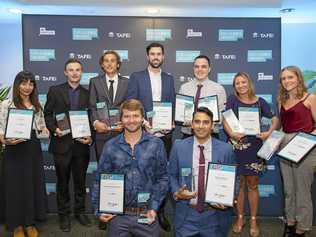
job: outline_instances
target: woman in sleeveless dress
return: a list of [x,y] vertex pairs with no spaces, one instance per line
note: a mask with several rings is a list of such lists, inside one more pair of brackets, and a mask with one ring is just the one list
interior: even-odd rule
[[[304,233],[312,228],[313,212],[311,189],[314,176],[314,170],[316,166],[316,147],[301,161],[297,164],[284,159],[280,160],[285,196],[285,207],[286,223],[284,236],[305,236]],[[301,70],[295,66],[289,66],[282,69],[280,75],[280,84],[278,100],[279,103],[280,117],[282,128],[286,135],[284,140],[280,148],[284,147],[289,141],[289,140],[299,132],[303,132],[307,133],[316,134],[316,130],[314,126],[316,119],[316,96],[312,94],[308,94],[307,90],[304,84],[304,79]]]
[[[36,220],[44,220],[46,216],[46,196],[44,179],[43,160],[40,142],[35,134],[44,133],[47,137],[49,133],[46,127],[43,112],[39,102],[34,74],[26,71],[19,72],[14,80],[13,89],[13,98],[3,101],[0,106],[0,140],[5,145],[3,161],[3,187],[0,187],[3,191],[5,207],[4,212],[5,223],[10,231],[12,231],[14,237],[24,237],[26,232],[28,237],[38,237],[38,232],[34,225]],[[27,140],[19,139],[5,139],[5,132],[8,114],[10,108],[34,110],[34,117],[32,126],[31,139]]]
[[250,210],[250,236],[255,237],[259,236],[259,229],[256,221],[256,217],[259,204],[259,192],[258,190],[259,176],[262,172],[264,168],[264,164],[263,160],[257,157],[257,153],[262,145],[262,141],[266,139],[278,125],[278,119],[272,112],[269,104],[262,98],[255,96],[254,86],[250,77],[247,73],[239,72],[234,77],[233,83],[235,94],[229,96],[226,106],[226,110],[232,109],[237,118],[239,117],[239,108],[258,108],[260,121],[264,117],[271,119],[272,123],[267,132],[262,130],[259,134],[251,136],[235,132],[230,128],[228,123],[224,120],[224,126],[225,130],[228,135],[233,146],[236,157],[237,169],[237,174],[240,179],[240,189],[239,187],[236,207],[237,211],[237,219],[233,226],[233,232],[241,234],[244,223],[244,210],[245,188],[247,188],[248,199]]

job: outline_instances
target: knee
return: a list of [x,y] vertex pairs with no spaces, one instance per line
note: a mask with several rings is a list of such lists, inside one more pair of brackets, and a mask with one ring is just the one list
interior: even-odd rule
[[252,177],[248,179],[247,180],[247,190],[250,191],[257,191],[258,189],[258,181],[257,177],[253,178]]

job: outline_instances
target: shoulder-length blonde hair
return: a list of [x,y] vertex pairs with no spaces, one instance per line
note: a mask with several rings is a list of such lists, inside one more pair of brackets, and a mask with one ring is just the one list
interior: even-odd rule
[[237,97],[239,97],[239,95],[237,91],[236,90],[235,85],[237,77],[241,77],[247,80],[248,84],[248,97],[249,99],[253,99],[256,98],[255,92],[254,85],[251,78],[250,78],[249,74],[248,74],[245,72],[238,72],[234,77],[233,82],[234,92]]
[[288,98],[288,94],[286,90],[282,85],[282,73],[285,71],[289,71],[295,74],[298,79],[297,93],[296,96],[299,99],[301,99],[307,91],[307,89],[304,83],[304,79],[301,69],[296,66],[289,66],[282,68],[279,75],[279,87],[278,102],[282,105],[285,103]]

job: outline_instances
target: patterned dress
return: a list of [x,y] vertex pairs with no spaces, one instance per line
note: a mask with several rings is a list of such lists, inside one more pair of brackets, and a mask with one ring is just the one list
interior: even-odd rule
[[[254,176],[258,175],[264,171],[265,167],[264,161],[257,157],[257,153],[262,145],[262,140],[253,136],[244,136],[240,141],[236,141],[232,139],[229,139],[233,146],[236,156],[237,166],[238,164],[237,173],[239,175],[248,175]],[[228,99],[226,106],[226,110],[232,109],[238,119],[238,107],[258,107],[259,111],[260,121],[264,117],[271,119],[274,116],[268,103],[263,99],[259,97],[259,98],[255,103],[249,104],[244,103],[239,100],[235,95],[231,95]]]

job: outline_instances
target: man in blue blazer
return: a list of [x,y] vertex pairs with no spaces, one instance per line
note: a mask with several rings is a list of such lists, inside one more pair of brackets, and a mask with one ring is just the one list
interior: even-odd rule
[[[174,144],[170,155],[168,171],[170,176],[171,191],[176,202],[175,216],[174,221],[176,237],[193,236],[202,236],[222,237],[227,236],[228,230],[230,225],[228,219],[232,217],[225,213],[228,209],[221,204],[215,204],[211,206],[205,203],[205,177],[207,173],[207,166],[208,162],[228,164],[234,164],[234,155],[232,147],[228,144],[211,137],[213,125],[213,115],[211,111],[204,107],[199,107],[193,116],[192,125],[194,136],[181,140],[177,140]],[[196,186],[195,190],[191,189]]]
[[[136,99],[140,101],[143,105],[146,113],[153,111],[153,101],[164,102],[168,102],[172,103],[173,111],[172,109],[174,115],[175,101],[175,95],[174,80],[172,76],[162,71],[161,66],[164,61],[164,49],[163,45],[156,43],[151,43],[146,49],[148,64],[147,68],[142,71],[131,73],[128,84],[128,94],[127,99]],[[168,155],[169,155],[171,149],[172,143],[172,131],[160,131],[153,135],[160,137],[164,143],[164,145]],[[162,204],[158,214],[158,219],[161,227],[167,231],[170,231],[170,225],[165,217],[164,212],[165,200]],[[150,129],[149,123],[145,121],[146,130]]]

